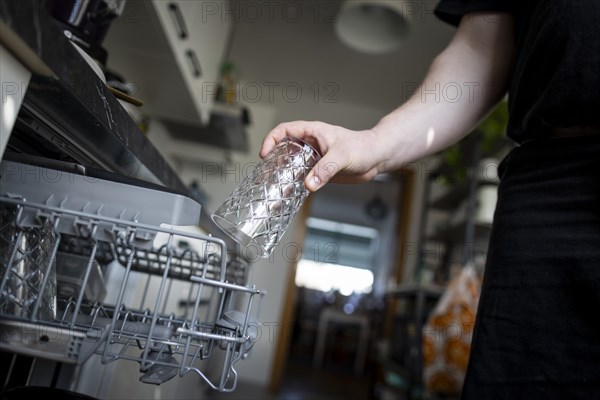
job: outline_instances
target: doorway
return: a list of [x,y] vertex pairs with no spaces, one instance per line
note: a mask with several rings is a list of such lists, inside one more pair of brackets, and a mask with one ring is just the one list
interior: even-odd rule
[[373,377],[369,376],[372,349],[383,326],[383,294],[388,283],[397,279],[399,228],[403,205],[408,200],[405,186],[406,176],[402,175],[361,185],[329,185],[314,194],[304,216],[303,256],[298,262],[288,287],[290,293],[288,297],[289,323],[293,328],[285,343],[279,343],[271,385],[271,392],[302,398],[311,396],[329,396],[370,397],[371,381]]

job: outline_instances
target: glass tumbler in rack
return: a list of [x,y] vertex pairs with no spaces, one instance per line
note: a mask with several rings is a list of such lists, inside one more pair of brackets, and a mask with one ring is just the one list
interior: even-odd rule
[[54,256],[56,251],[57,238],[50,220],[44,220],[39,227],[21,228],[14,223],[17,215],[16,209],[0,207],[0,315],[4,314],[28,319],[33,318],[39,320],[53,320],[56,316],[57,289],[56,284],[56,264]]
[[240,184],[212,216],[213,221],[227,234],[246,248],[264,258],[268,257],[283,235],[309,193],[304,184],[304,179],[321,157],[318,151],[300,139],[290,137],[286,137],[272,150]]

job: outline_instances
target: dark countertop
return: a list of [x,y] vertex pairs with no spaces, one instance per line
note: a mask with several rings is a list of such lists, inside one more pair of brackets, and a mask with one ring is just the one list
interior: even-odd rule
[[[116,98],[80,55],[45,8],[45,2],[34,0],[0,0],[0,23],[9,29],[4,30],[0,42],[19,59],[23,54],[36,58],[41,67],[30,69],[34,72],[23,102],[20,119],[35,134],[51,142],[81,164],[102,169],[114,173],[116,178],[132,178],[166,187],[171,190],[190,196],[188,189],[153,145],[139,129]],[[241,254],[240,245],[228,237],[214,224],[207,211],[203,206],[199,225],[207,232],[223,239],[230,253]],[[11,40],[12,32],[16,38]]]
[[19,59],[22,52],[33,52],[52,73],[45,76],[34,73],[24,99],[23,108],[27,113],[44,123],[46,131],[51,130],[55,141],[59,141],[62,148],[73,158],[85,165],[97,167],[143,181],[162,185],[179,192],[188,194],[187,188],[156,149],[139,129],[116,98],[80,55],[47,11],[43,1],[1,0],[0,5],[0,19],[19,39],[12,41],[4,35],[1,41]]

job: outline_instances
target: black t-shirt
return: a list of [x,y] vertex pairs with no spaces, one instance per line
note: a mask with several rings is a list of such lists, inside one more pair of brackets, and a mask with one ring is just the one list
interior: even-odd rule
[[435,11],[438,18],[457,26],[464,14],[480,11],[492,11],[509,12],[515,15],[516,55],[509,86],[509,108],[510,114],[507,135],[518,142],[532,138],[547,136],[549,131],[555,127],[600,126],[600,0],[441,0]]

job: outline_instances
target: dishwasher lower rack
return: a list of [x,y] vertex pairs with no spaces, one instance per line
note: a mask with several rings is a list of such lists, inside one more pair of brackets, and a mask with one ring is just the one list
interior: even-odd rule
[[[139,363],[142,383],[160,384],[174,377],[195,373],[212,388],[221,391],[233,391],[237,383],[236,362],[246,357],[257,338],[260,302],[265,292],[245,285],[247,264],[238,259],[228,260],[225,243],[217,238],[30,203],[20,199],[0,197],[0,350],[74,364],[82,364],[93,354],[100,354],[103,364],[123,359]],[[59,231],[65,220],[70,220],[69,235]],[[154,246],[147,244],[147,237],[153,238]],[[114,241],[97,240],[112,236]]]

